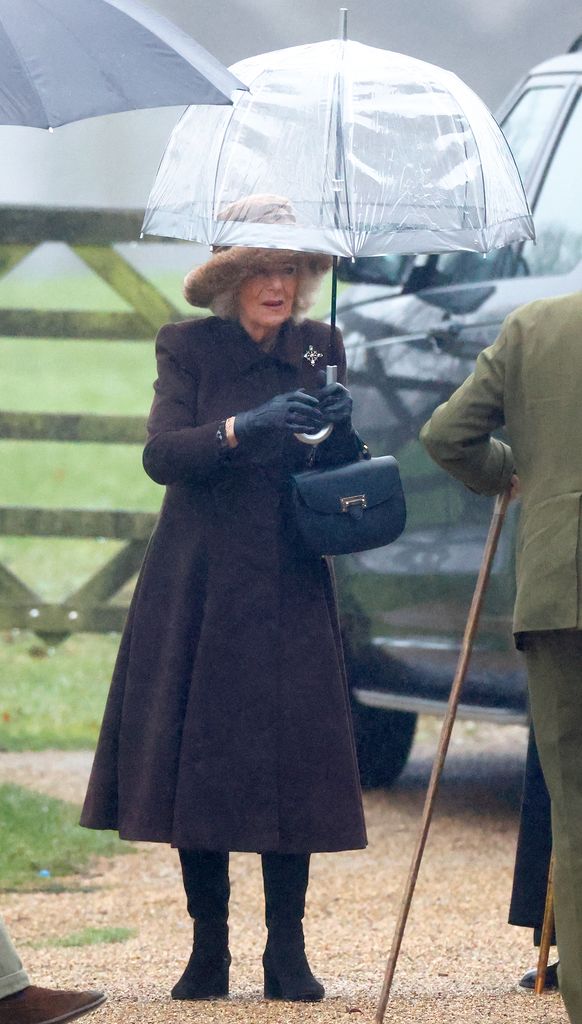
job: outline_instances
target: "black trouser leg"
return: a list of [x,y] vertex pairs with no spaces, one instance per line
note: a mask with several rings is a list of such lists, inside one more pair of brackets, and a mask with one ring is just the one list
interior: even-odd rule
[[228,906],[230,891],[228,872],[228,853],[179,849],[188,912],[194,923],[194,937],[193,950],[185,972],[172,990],[173,999],[205,999],[228,995],[228,975],[231,958],[228,947]]
[[268,931],[267,943],[263,957],[264,973],[264,992],[266,998],[276,998],[292,1001],[320,1001],[324,995],[324,988],[313,976],[305,955],[302,921],[305,908],[305,900],[309,877],[309,855],[267,853],[262,855],[262,864],[265,898],[265,919]]
[[[532,928],[534,932],[534,944],[539,945],[545,907],[548,873],[552,847],[550,800],[541,767],[533,731],[530,727],[520,818],[509,918],[509,924]],[[555,946],[555,934],[551,942]]]

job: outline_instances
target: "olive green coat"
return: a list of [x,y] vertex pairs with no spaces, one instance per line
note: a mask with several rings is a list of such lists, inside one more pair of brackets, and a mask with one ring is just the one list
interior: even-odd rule
[[[514,616],[515,633],[552,629],[581,628],[581,606],[580,509],[582,493],[582,291],[567,296],[533,302],[517,310],[507,318],[495,343],[480,353],[474,372],[445,404],[441,405],[421,431],[421,439],[432,457],[451,474],[476,492],[491,495],[503,491],[515,471],[522,485],[522,506],[517,545],[517,594]],[[491,437],[491,432],[505,425],[510,446]]]

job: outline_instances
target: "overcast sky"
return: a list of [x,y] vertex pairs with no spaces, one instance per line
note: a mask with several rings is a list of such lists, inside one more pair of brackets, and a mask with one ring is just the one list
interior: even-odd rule
[[[582,2],[576,0],[481,0],[354,0],[349,9],[349,37],[368,44],[398,51],[447,67],[466,81],[494,111],[514,83],[535,63],[564,51],[582,31]],[[52,134],[28,129],[0,128],[0,203],[143,207],[168,135],[180,111],[170,110],[117,115],[63,127]],[[286,46],[330,38],[337,34],[339,4],[334,0],[142,0],[176,22],[227,65],[246,56]]]
[[[582,31],[582,5],[579,0],[456,0],[355,0],[349,5],[349,37],[368,44],[399,51],[445,66],[459,74],[492,107],[498,104],[515,80],[532,64],[563,51]],[[333,37],[337,32],[339,3],[335,0],[152,0],[144,0],[152,7],[164,13],[195,37],[227,64],[254,53]]]

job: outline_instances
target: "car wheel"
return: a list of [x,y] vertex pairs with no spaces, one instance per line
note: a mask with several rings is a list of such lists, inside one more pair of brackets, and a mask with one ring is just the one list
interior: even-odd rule
[[413,742],[416,727],[417,715],[413,713],[376,709],[359,704],[352,697],[352,712],[361,785],[363,789],[383,788],[391,786],[399,776],[407,762]]
[[[413,744],[417,719],[416,713],[374,708],[359,703],[352,693],[350,697],[361,785],[365,789],[383,788],[391,786],[398,777],[406,764]],[[381,688],[382,681],[386,682],[386,673],[390,671],[390,665],[380,652],[371,649],[354,657],[347,654],[347,665],[350,687],[374,688],[374,683]]]

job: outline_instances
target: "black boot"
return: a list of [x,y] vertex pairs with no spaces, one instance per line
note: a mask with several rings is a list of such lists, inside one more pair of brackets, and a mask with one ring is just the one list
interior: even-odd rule
[[323,987],[312,974],[306,957],[302,922],[309,874],[309,855],[271,854],[262,854],[262,863],[265,895],[266,923],[268,931],[267,943],[263,957],[264,975],[264,996],[268,999],[315,1002],[323,999],[325,992]]
[[182,976],[171,991],[172,998],[179,1000],[200,1000],[227,997],[229,989],[229,969],[231,958],[228,946],[228,903],[230,892],[228,873],[228,854],[206,851],[179,850],[185,891],[186,891],[188,912],[194,921],[194,941],[192,954]]

